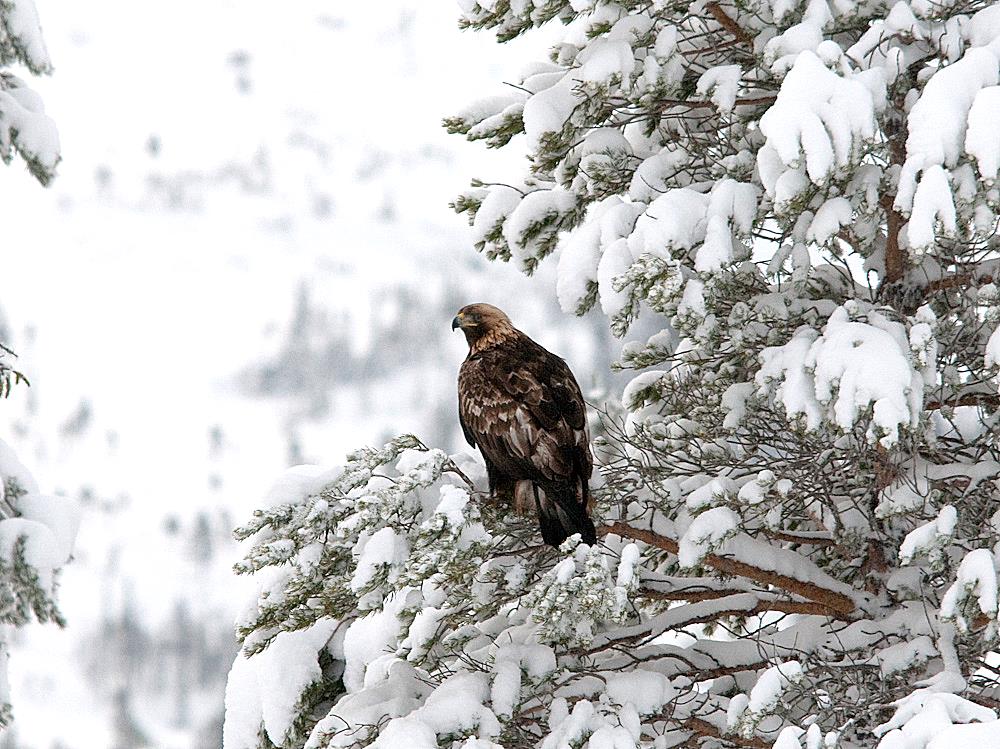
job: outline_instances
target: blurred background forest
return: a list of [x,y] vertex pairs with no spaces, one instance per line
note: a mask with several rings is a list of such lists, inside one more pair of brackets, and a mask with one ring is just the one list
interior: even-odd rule
[[546,268],[530,282],[507,266],[489,265],[470,247],[467,228],[446,204],[474,176],[502,178],[519,167],[443,131],[440,120],[482,94],[475,82],[515,78],[525,45],[542,51],[544,39],[519,40],[514,50],[457,29],[454,5],[406,0],[344,4],[306,0],[291,4],[213,0],[146,3],[39,0],[38,7],[56,74],[35,84],[60,130],[64,158],[54,185],[43,191],[18,164],[1,175],[7,250],[0,280],[0,339],[13,345],[32,384],[5,401],[0,430],[47,490],[79,498],[84,512],[75,559],[64,575],[60,601],[69,629],[36,626],[15,632],[11,674],[16,724],[0,736],[3,749],[219,748],[225,678],[236,648],[231,627],[246,588],[230,571],[238,552],[230,529],[246,518],[284,466],[305,462],[336,464],[348,449],[409,430],[441,448],[459,449],[454,381],[466,344],[448,325],[458,306],[487,300],[505,307],[523,330],[566,358],[593,399],[606,390],[612,348],[601,319],[574,319],[559,312]]

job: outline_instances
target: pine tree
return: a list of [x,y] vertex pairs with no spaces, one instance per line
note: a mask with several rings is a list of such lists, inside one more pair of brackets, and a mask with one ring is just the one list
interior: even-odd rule
[[[59,568],[70,560],[78,523],[78,512],[74,503],[64,498],[41,495],[34,479],[4,442],[0,442],[0,626],[0,703],[0,729],[7,726],[12,718],[7,672],[10,630],[34,621],[64,624],[56,603]],[[50,74],[51,67],[32,0],[1,0],[0,5],[0,159],[9,164],[15,152],[23,158],[31,174],[44,186],[54,177],[59,158],[59,142],[54,123],[45,115],[40,96],[7,69],[13,65],[21,65],[34,75]],[[28,381],[13,364],[14,352],[0,341],[0,398],[9,397],[14,386]]]
[[[35,481],[6,443],[0,442],[0,626],[0,682],[0,730],[8,725],[13,717],[7,677],[7,665],[10,655],[9,636],[12,629],[34,622],[65,625],[56,603],[60,568],[70,560],[79,521],[77,507],[71,499],[41,494]],[[24,379],[8,362],[0,357],[0,382],[4,383],[3,396],[9,395],[9,382]],[[8,349],[1,347],[5,356],[11,356]]]
[[[620,366],[639,371],[602,424],[598,494],[602,544],[541,548],[532,525],[486,500],[480,466],[404,436],[380,450],[360,450],[334,471],[287,475],[239,535],[249,543],[240,571],[260,578],[260,595],[241,624],[242,647],[227,694],[226,749],[272,745],[286,747],[724,747],[932,749],[1000,745],[997,558],[1000,540],[1000,294],[996,287],[1000,96],[1000,6],[990,3],[715,0],[675,3],[658,0],[466,0],[461,23],[507,41],[544,24],[564,23],[562,39],[514,85],[446,120],[447,128],[492,147],[528,149],[528,171],[518,184],[475,183],[454,205],[469,217],[478,249],[531,273],[552,254],[558,258],[558,296],[565,311],[582,314],[598,304],[616,333],[624,336],[639,315],[660,321],[658,334],[622,349]],[[287,667],[280,682],[266,680],[278,662]]]
[[54,123],[45,113],[41,97],[10,71],[9,66],[21,65],[34,75],[44,75],[52,72],[52,65],[42,36],[34,0],[4,0],[0,5],[0,157],[6,163],[10,163],[15,152],[21,156],[33,176],[43,185],[47,185],[55,175],[55,169],[60,159],[58,134]]

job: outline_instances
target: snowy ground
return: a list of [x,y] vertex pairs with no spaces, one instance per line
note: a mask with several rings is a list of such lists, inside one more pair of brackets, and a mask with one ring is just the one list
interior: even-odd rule
[[[7,400],[0,430],[46,489],[82,497],[86,505],[76,562],[66,573],[61,596],[69,630],[35,627],[19,638],[11,666],[18,746],[98,749],[142,744],[166,747],[212,746],[211,722],[222,700],[214,685],[195,706],[177,705],[195,676],[182,672],[153,675],[104,661],[93,650],[97,630],[133,610],[146,632],[169,631],[181,607],[191,618],[227,632],[242,593],[228,571],[236,549],[223,540],[229,523],[244,519],[288,460],[288,422],[297,404],[286,398],[251,399],[235,385],[240,372],[280,348],[300,285],[307,284],[313,302],[336,313],[358,353],[380,344],[368,335],[376,320],[425,311],[392,308],[392,288],[414,286],[437,315],[456,288],[492,289],[496,303],[516,297],[528,328],[544,337],[545,284],[527,283],[507,268],[492,268],[488,288],[463,224],[446,203],[475,174],[501,176],[515,168],[441,130],[439,119],[482,93],[482,82],[513,78],[522,55],[457,29],[451,4],[399,0],[340,8],[313,0],[275,9],[274,3],[183,0],[169,4],[40,0],[39,10],[57,73],[38,87],[61,130],[64,160],[54,187],[42,191],[17,164],[0,175],[6,246],[0,296],[20,365],[33,384]],[[349,448],[399,430],[422,431],[429,413],[418,404],[421,389],[449,389],[464,346],[441,315],[439,339],[412,343],[442,350],[440,367],[372,394],[351,388],[334,394],[332,412],[298,434],[305,457],[332,464]],[[198,514],[207,517],[215,543],[209,556],[186,553]],[[128,709],[114,700],[120,687]]]

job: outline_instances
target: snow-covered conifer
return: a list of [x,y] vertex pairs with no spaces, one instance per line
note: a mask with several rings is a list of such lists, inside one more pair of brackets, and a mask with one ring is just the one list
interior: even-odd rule
[[1000,8],[993,3],[859,3],[852,0],[643,2],[587,0],[464,1],[462,23],[508,40],[543,24],[565,24],[549,60],[528,65],[520,79],[445,121],[449,129],[498,148],[528,149],[528,170],[518,184],[475,183],[454,205],[470,218],[477,247],[530,273],[551,255],[558,264],[557,294],[565,311],[582,314],[598,305],[621,336],[641,314],[661,322],[655,336],[623,347],[621,366],[640,370],[623,394],[624,417],[605,420],[599,475],[600,546],[545,550],[526,523],[485,500],[478,464],[402,437],[381,450],[360,451],[332,473],[290,473],[240,535],[252,544],[241,571],[257,575],[261,592],[240,622],[244,646],[229,683],[226,749],[266,746],[313,747],[728,747],[929,749],[1000,744],[998,553],[1000,546],[1000,294],[997,290],[1000,144]]
[[[56,594],[60,568],[70,560],[79,521],[78,508],[71,499],[41,494],[35,480],[6,443],[0,442],[0,729],[9,724],[13,715],[7,676],[11,630],[33,622],[64,624],[56,603]],[[5,358],[13,354],[0,344],[0,398],[9,395],[11,382],[25,379]]]
[[0,5],[0,159],[9,164],[15,152],[23,158],[31,174],[43,185],[47,185],[55,175],[55,170],[60,158],[59,137],[54,123],[46,114],[40,96],[9,70],[13,66],[22,66],[33,75],[51,74],[52,66],[42,35],[34,0],[4,0]]

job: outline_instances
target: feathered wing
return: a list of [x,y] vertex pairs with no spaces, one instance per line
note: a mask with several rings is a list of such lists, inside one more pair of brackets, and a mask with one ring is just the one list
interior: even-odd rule
[[565,362],[521,334],[504,344],[470,356],[463,364],[459,379],[459,407],[460,421],[467,440],[481,450],[486,461],[492,489],[513,490],[512,481],[529,480],[535,485],[535,501],[544,540],[556,546],[572,533],[580,533],[584,541],[591,544],[596,542],[595,528],[588,516],[589,492],[588,483],[592,470],[585,406],[580,388]]

